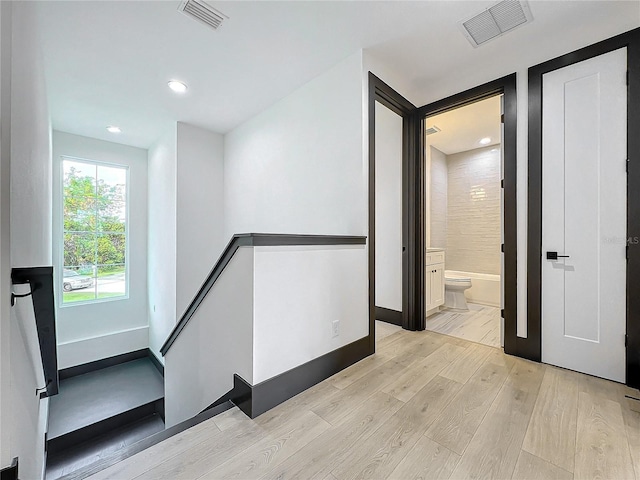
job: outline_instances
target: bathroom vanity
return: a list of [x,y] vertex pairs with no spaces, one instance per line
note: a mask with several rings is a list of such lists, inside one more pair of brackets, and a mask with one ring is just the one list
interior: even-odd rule
[[425,276],[426,290],[426,306],[427,316],[431,315],[438,312],[445,301],[445,253],[443,249],[433,248],[426,249],[426,272]]

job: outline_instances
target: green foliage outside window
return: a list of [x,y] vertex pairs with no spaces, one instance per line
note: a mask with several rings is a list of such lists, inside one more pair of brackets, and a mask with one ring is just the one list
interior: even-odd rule
[[[126,168],[109,166],[64,159],[63,164],[63,249],[65,278],[63,280],[63,302],[82,301],[125,295],[126,245]],[[79,275],[93,278],[92,285],[86,277],[83,284],[74,273]]]

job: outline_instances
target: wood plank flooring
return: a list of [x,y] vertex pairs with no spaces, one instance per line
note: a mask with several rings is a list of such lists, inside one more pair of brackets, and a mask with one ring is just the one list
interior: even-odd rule
[[235,408],[159,444],[95,475],[94,479],[190,478],[289,479],[448,479],[485,478],[502,479],[640,479],[637,450],[640,443],[640,413],[631,410],[623,395],[634,392],[622,385],[573,372],[504,355],[501,350],[427,331],[415,332],[388,329],[378,338],[376,354],[315,386],[251,421]]
[[463,312],[453,311],[446,308],[440,312],[428,317],[426,323],[426,329],[432,331],[483,344],[494,347],[500,347],[500,309],[495,307],[481,305],[468,302],[469,312]]

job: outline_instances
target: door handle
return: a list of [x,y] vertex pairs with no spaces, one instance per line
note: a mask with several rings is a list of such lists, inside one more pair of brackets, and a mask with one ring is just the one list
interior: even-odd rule
[[547,261],[548,260],[556,260],[559,258],[570,258],[570,256],[568,255],[558,255],[558,252],[550,251],[549,250],[546,254]]

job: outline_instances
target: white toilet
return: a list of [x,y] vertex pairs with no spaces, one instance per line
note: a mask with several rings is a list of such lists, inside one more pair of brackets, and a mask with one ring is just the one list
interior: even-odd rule
[[464,292],[472,286],[471,278],[454,274],[448,271],[445,271],[445,307],[457,310],[469,310]]

